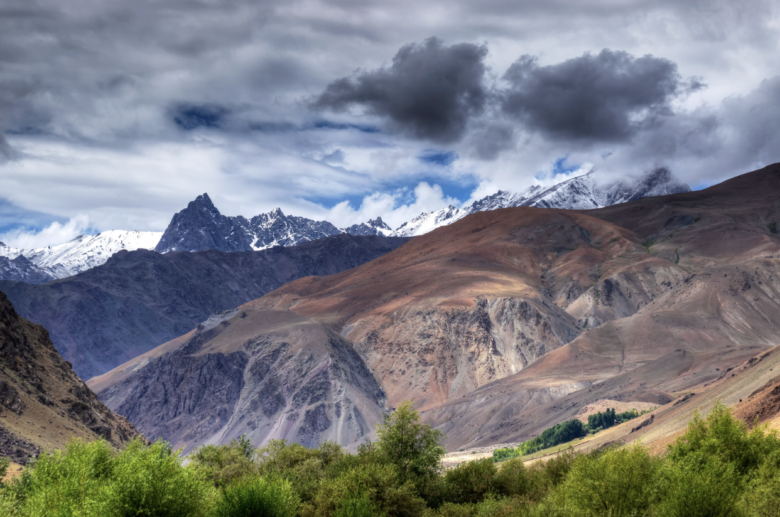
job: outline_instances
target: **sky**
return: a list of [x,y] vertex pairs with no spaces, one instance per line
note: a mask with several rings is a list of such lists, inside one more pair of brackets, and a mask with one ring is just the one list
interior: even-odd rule
[[780,8],[777,1],[569,0],[394,1],[356,0],[217,1],[207,0],[0,0],[0,240],[14,246],[37,247],[61,243],[80,234],[113,229],[163,231],[173,214],[206,191],[223,214],[249,217],[279,207],[286,213],[346,226],[380,216],[393,228],[424,211],[465,204],[501,189],[516,191],[595,168],[608,176],[635,176],[662,166],[697,189],[780,160]]

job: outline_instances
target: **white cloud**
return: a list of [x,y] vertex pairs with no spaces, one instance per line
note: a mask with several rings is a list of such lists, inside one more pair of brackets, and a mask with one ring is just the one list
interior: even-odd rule
[[[391,193],[376,192],[364,197],[360,206],[356,209],[352,207],[348,201],[341,202],[332,208],[327,215],[326,218],[338,227],[345,227],[375,218],[380,217],[393,229],[422,213],[440,209],[450,205],[460,206],[460,200],[444,195],[443,190],[439,184],[430,185],[426,182],[420,182],[414,189],[412,193],[401,189]],[[413,198],[405,203],[404,200],[409,197]]]
[[61,244],[69,241],[87,232],[89,228],[89,218],[85,215],[81,214],[72,218],[64,224],[58,222],[54,222],[49,226],[38,231],[32,231],[22,228],[10,231],[4,234],[0,235],[0,241],[11,247],[25,249],[34,249]]

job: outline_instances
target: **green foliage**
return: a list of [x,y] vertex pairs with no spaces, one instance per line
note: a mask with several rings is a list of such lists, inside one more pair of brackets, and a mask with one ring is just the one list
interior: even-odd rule
[[594,433],[615,426],[644,414],[644,410],[641,414],[635,409],[617,414],[614,408],[609,408],[604,412],[600,412],[588,416],[588,424],[583,426],[579,420],[571,420],[558,424],[546,429],[537,437],[521,444],[516,448],[504,448],[493,450],[493,462],[499,462],[525,455],[530,454],[580,438],[589,433]]
[[112,480],[99,495],[103,503],[100,515],[114,517],[148,516],[161,517],[197,517],[206,515],[213,497],[213,489],[203,475],[193,468],[184,468],[181,463],[180,453],[172,450],[169,444],[159,441],[147,447],[141,439],[135,439],[114,459]]
[[520,497],[524,498],[530,492],[531,481],[528,470],[521,459],[515,458],[505,462],[495,476],[494,481],[494,487],[497,494],[513,497]]
[[604,412],[600,412],[588,416],[588,421],[587,428],[592,431],[598,429],[607,429],[633,419],[639,417],[640,413],[635,409],[626,411],[618,414],[614,408],[609,408]]
[[764,461],[746,487],[744,491],[744,497],[741,505],[747,515],[758,517],[780,517],[780,451],[775,451]]
[[100,440],[88,444],[80,440],[73,440],[64,451],[56,451],[50,454],[43,454],[33,463],[34,467],[25,469],[22,478],[14,483],[13,496],[19,507],[21,515],[49,515],[53,516],[94,515],[99,504],[98,496],[105,484],[113,475],[113,454],[106,441]]
[[283,440],[272,440],[269,444],[257,451],[258,463],[258,470],[261,475],[274,476],[281,476],[290,481],[302,502],[306,503],[312,501],[323,479],[334,476],[334,473],[343,468],[342,464],[349,460],[340,446],[332,442],[324,442],[314,449],[309,449],[299,444],[287,442]]
[[501,448],[493,450],[493,462],[499,462],[504,461],[519,457],[520,453],[517,448],[507,447],[505,448]]
[[2,478],[4,478],[8,469],[10,465],[10,459],[5,457],[0,457],[0,486],[2,483]]
[[258,471],[257,465],[253,460],[254,450],[248,440],[243,436],[237,440],[231,440],[230,445],[205,445],[199,448],[192,454],[191,459],[193,467],[199,470],[217,487],[222,487],[244,477],[256,475]]
[[637,445],[629,447],[616,448],[597,454],[579,456],[573,463],[570,474],[553,497],[558,507],[565,508],[575,515],[594,516],[608,515],[614,517],[646,515],[651,505],[656,499],[658,492],[658,472],[660,464],[658,460],[654,460],[643,447]]
[[560,423],[544,430],[541,435],[531,440],[522,443],[518,448],[520,455],[531,454],[540,450],[559,445],[584,436],[588,433],[580,421],[575,419]]
[[485,495],[494,489],[494,481],[497,473],[495,465],[491,459],[465,462],[446,472],[444,476],[447,494],[447,501],[455,503],[476,503],[482,501]]
[[[406,404],[381,427],[379,442],[362,444],[354,455],[329,441],[314,449],[276,440],[256,452],[244,437],[222,446],[205,446],[192,453],[190,465],[183,466],[179,453],[162,441],[150,445],[139,439],[118,453],[102,440],[87,443],[75,440],[63,451],[43,454],[12,481],[0,486],[0,514],[4,517],[166,517],[212,517],[245,516],[282,517],[495,517],[650,516],[780,517],[780,438],[760,426],[750,430],[719,403],[705,419],[697,415],[663,458],[652,458],[640,444],[582,455],[570,450],[526,467],[520,458],[511,458],[498,465],[490,459],[465,463],[446,471],[440,471],[441,435],[420,423],[418,414]],[[538,437],[541,444],[574,436],[590,427],[564,422]],[[636,410],[620,414],[611,409],[593,416],[588,424],[607,427],[637,416]],[[505,449],[496,456],[519,454],[522,449]]]
[[293,490],[289,481],[281,479],[271,480],[259,477],[244,478],[225,488],[215,506],[214,517],[296,517],[300,503],[298,497]]
[[380,513],[371,501],[368,493],[363,493],[358,495],[350,497],[341,501],[336,510],[335,517],[380,517],[385,514]]
[[32,466],[27,467],[20,479],[16,480],[5,490],[4,499],[13,501],[18,516],[96,516],[106,517],[145,516],[166,517],[205,516],[208,510],[213,490],[205,479],[194,470],[182,467],[178,453],[174,453],[166,442],[157,442],[149,447],[140,439],[133,442],[117,456],[104,440],[88,443],[78,440],[72,441],[65,450],[41,455]]
[[396,466],[401,484],[411,480],[420,486],[425,479],[438,474],[440,461],[446,451],[441,443],[445,436],[441,431],[432,429],[427,425],[421,423],[419,415],[410,401],[405,401],[377,428],[378,442],[378,448],[390,462]]
[[710,457],[700,453],[693,453],[686,456],[684,461],[667,464],[664,474],[665,480],[665,491],[655,507],[655,514],[660,517],[728,517],[740,515],[738,508],[739,495],[741,488],[741,481],[733,464],[723,463],[717,458]]
[[669,447],[668,457],[673,462],[682,462],[690,455],[701,454],[733,465],[740,475],[748,474],[758,468],[763,460],[780,449],[780,441],[775,433],[767,433],[763,427],[757,425],[752,431],[748,431],[746,423],[734,418],[726,407],[721,403],[717,403],[705,420],[697,414],[689,425],[684,435]]
[[409,481],[403,483],[399,482],[395,466],[390,464],[377,464],[367,463],[348,470],[335,477],[323,480],[311,505],[304,508],[303,517],[310,516],[332,517],[349,505],[349,500],[357,497],[367,496],[372,506],[389,517],[413,517],[421,515],[425,508],[425,502],[419,497],[413,484]]

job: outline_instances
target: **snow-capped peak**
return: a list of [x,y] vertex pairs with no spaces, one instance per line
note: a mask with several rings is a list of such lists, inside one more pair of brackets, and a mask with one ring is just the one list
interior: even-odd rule
[[151,232],[116,230],[110,230],[94,235],[81,235],[63,244],[36,249],[21,249],[0,245],[0,255],[12,259],[22,256],[42,271],[54,278],[62,278],[74,275],[91,268],[104,263],[115,253],[121,250],[154,249],[163,232]]
[[466,207],[458,208],[451,206],[435,211],[424,213],[398,227],[391,235],[409,237],[425,234],[439,227],[447,225],[473,213],[511,207],[526,206],[566,209],[594,209],[651,196],[665,195],[690,191],[690,186],[675,179],[668,169],[659,168],[638,178],[624,178],[614,181],[601,177],[595,170],[546,188],[535,185],[518,194],[501,191],[476,201]]

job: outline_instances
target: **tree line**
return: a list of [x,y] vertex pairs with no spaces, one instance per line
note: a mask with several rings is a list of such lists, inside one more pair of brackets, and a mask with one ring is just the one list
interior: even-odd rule
[[[443,434],[421,423],[411,403],[402,404],[379,428],[377,442],[364,444],[353,454],[328,441],[313,449],[278,440],[256,449],[243,437],[225,445],[200,447],[184,461],[182,454],[161,441],[150,444],[138,439],[119,452],[102,439],[91,443],[75,440],[63,451],[45,452],[12,481],[0,486],[0,514],[4,517],[142,517],[478,517],[649,516],[777,517],[780,513],[780,437],[760,425],[750,430],[746,424],[733,418],[727,408],[718,404],[706,418],[697,415],[684,433],[661,456],[653,457],[640,445],[623,446],[585,454],[569,451],[527,467],[519,457],[499,464],[489,459],[464,463],[448,470],[441,467]],[[0,461],[0,476],[8,464]]]

